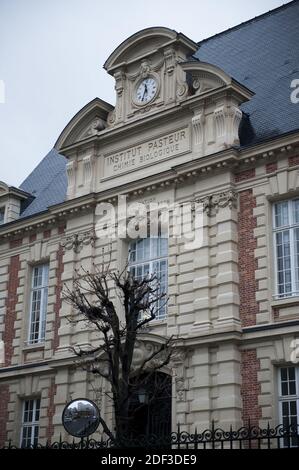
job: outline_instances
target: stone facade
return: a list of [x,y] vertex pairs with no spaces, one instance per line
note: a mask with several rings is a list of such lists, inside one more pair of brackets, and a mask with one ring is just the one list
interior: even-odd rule
[[[107,384],[100,380],[95,385],[87,372],[76,368],[68,346],[92,344],[97,339],[94,330],[72,325],[67,319],[74,314],[69,305],[61,301],[62,284],[71,285],[75,269],[89,269],[111,257],[111,267],[120,269],[127,262],[128,238],[109,240],[96,236],[97,208],[102,201],[117,207],[119,195],[126,195],[128,203],[166,201],[178,204],[202,202],[203,206],[203,241],[200,247],[186,249],[183,239],[169,238],[168,257],[168,314],[166,320],[153,322],[141,339],[140,350],[147,344],[158,344],[173,334],[180,337],[179,353],[164,372],[172,376],[172,423],[190,431],[209,427],[212,421],[224,428],[239,427],[250,418],[255,425],[278,424],[280,420],[276,390],[278,366],[290,364],[291,341],[298,338],[298,297],[273,300],[275,282],[272,233],[272,202],[299,195],[298,134],[284,136],[244,149],[238,148],[238,130],[242,114],[238,106],[251,98],[252,93],[215,66],[187,60],[197,47],[192,40],[165,28],[149,28],[131,37],[115,50],[105,64],[106,70],[115,78],[116,108],[98,99],[91,102],[77,114],[64,130],[56,143],[56,149],[67,158],[68,189],[66,201],[28,219],[18,219],[0,229],[0,329],[4,341],[5,357],[1,371],[0,436],[2,442],[20,440],[21,403],[24,398],[41,397],[40,441],[68,438],[61,424],[61,414],[66,403],[74,398],[87,397],[97,402],[108,420],[113,420],[112,406],[105,393]],[[49,262],[49,275],[45,341],[28,345],[30,289],[32,266],[42,262]],[[150,104],[142,106],[134,101],[134,88],[148,75],[157,79],[158,93]]]

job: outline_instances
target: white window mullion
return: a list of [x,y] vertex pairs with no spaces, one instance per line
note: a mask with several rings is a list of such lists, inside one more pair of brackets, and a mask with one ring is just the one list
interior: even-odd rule
[[[296,229],[299,229],[299,225],[298,220],[296,223],[295,211],[298,198],[287,201],[275,203],[273,206],[272,214],[273,220],[273,240],[274,252],[275,274],[275,285],[274,294],[277,299],[299,295],[299,269],[297,257]],[[289,243],[289,255],[286,257],[286,248]],[[288,257],[289,259],[289,269],[287,269],[286,264]],[[278,248],[281,252],[281,258],[278,257]],[[281,247],[278,242],[280,238]],[[286,244],[286,239],[288,236],[288,241]],[[279,271],[279,262],[281,266]],[[278,278],[280,274],[281,279]],[[287,283],[287,276],[289,280]]]
[[40,398],[36,399],[32,399],[24,400],[22,406],[22,421],[20,441],[20,445],[25,447],[32,446],[37,443],[39,430],[40,408]]
[[[131,246],[129,260],[129,264],[128,268],[138,280],[139,276],[138,272],[142,271],[142,278],[148,273],[151,277],[157,270],[157,278],[164,276],[165,291],[167,291],[167,272],[168,252],[167,247],[164,246],[162,237],[156,238],[147,238],[136,241],[132,241],[130,245]],[[163,305],[163,300],[157,302],[157,307],[156,320],[163,320],[166,316],[166,306]],[[162,273],[162,265],[165,272]]]
[[291,278],[292,294],[290,295],[297,295],[296,288],[296,279],[295,262],[295,258],[294,247],[295,249],[294,240],[294,228],[290,228],[289,232],[290,234],[290,252],[291,272]]
[[29,332],[28,343],[33,344],[43,342],[45,338],[45,328],[47,304],[48,292],[48,276],[49,268],[47,264],[46,264],[33,267],[32,275],[30,299]]

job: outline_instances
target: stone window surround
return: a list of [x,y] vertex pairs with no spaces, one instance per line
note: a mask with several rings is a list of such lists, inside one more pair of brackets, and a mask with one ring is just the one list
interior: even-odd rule
[[[272,207],[272,221],[273,243],[273,249],[274,271],[275,275],[273,285],[273,293],[274,300],[281,300],[294,298],[298,299],[299,295],[298,291],[294,290],[294,286],[296,277],[296,272],[295,267],[291,261],[292,291],[280,295],[277,291],[278,286],[277,281],[277,259],[276,242],[275,237],[277,232],[285,231],[288,230],[290,234],[289,242],[290,248],[290,257],[293,258],[295,249],[294,246],[295,240],[293,240],[292,231],[295,227],[299,228],[299,224],[296,224],[293,220],[293,215],[292,202],[297,200],[298,202],[298,197],[294,197],[296,198],[282,199],[281,201],[277,201],[273,202]],[[282,202],[288,202],[288,214],[290,218],[288,225],[279,227],[275,227],[275,204],[279,203]]]
[[[278,368],[277,373],[277,386],[278,410],[279,422],[283,424],[282,413],[282,404],[285,402],[296,401],[297,423],[298,425],[299,415],[299,369],[298,365],[294,364],[290,365],[291,364],[284,364],[286,365],[281,364]],[[289,370],[290,368],[294,368],[296,394],[282,394],[282,381],[281,372],[283,368]],[[287,379],[287,383],[289,383],[288,381]]]
[[0,205],[0,210],[1,216],[3,212],[3,219],[2,223],[0,218],[0,225],[2,225],[6,223],[6,214],[7,210],[6,207],[8,206],[4,205]]
[[[254,215],[257,219],[256,231],[255,235],[258,241],[258,245],[255,254],[255,258],[258,263],[256,270],[256,278],[259,283],[259,287],[257,291],[257,300],[260,304],[259,313],[260,319],[257,319],[258,323],[264,323],[267,317],[267,323],[270,319],[269,316],[272,308],[291,306],[299,301],[299,296],[295,296],[279,299],[275,299],[274,295],[275,289],[275,274],[276,270],[274,252],[273,233],[272,229],[273,223],[273,205],[277,202],[290,199],[290,193],[293,199],[299,196],[299,175],[298,168],[283,168],[274,175],[269,174],[264,183],[253,186],[253,195],[255,196],[257,203],[254,209]],[[263,290],[268,289],[267,300],[263,298]],[[265,236],[265,246],[259,244],[259,239],[262,241]],[[262,272],[266,267],[267,273],[266,279]]]
[[[120,266],[120,273],[126,267],[128,260],[129,245],[132,240],[128,237],[121,239],[117,239],[117,250],[119,254]],[[167,313],[164,319],[157,319],[152,322],[150,322],[150,329],[155,328],[161,326],[165,326],[167,323],[168,314],[167,316]],[[169,273],[168,275],[168,288],[169,286]]]

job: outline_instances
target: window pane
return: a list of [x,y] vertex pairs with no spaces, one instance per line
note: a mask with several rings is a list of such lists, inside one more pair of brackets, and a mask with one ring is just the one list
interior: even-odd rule
[[286,370],[288,370],[288,376],[289,380],[295,380],[295,367],[290,367]]
[[289,402],[283,402],[282,405],[282,412],[283,416],[288,416],[289,414]]
[[296,393],[296,385],[295,381],[290,381],[289,384],[289,394],[291,395],[295,395]]
[[288,391],[288,383],[286,382],[282,382],[281,386],[282,394],[283,396],[287,396],[289,394]]
[[25,447],[31,446],[38,443],[38,434],[39,428],[38,423],[40,415],[40,399],[34,399],[24,401],[23,414],[23,421],[21,433],[21,445]]
[[293,217],[294,223],[299,223],[299,199],[293,201]]
[[0,209],[0,225],[3,224],[4,224],[5,209],[6,208],[2,207]]
[[299,292],[299,229],[297,228],[295,229],[293,229],[294,243],[294,261],[295,275],[296,287],[296,291]]
[[292,401],[291,403],[290,401],[290,414],[296,416],[297,414],[297,406],[296,401]]
[[283,295],[291,292],[292,290],[291,260],[290,251],[290,230],[284,230],[286,231],[276,233],[276,247],[277,269],[277,274],[278,294]]
[[48,265],[40,265],[34,267],[32,273],[31,305],[30,306],[30,320],[29,343],[37,343],[44,340],[45,336],[47,302],[48,298]]
[[289,369],[285,368],[281,368],[281,380],[287,380],[287,370]]
[[[168,254],[168,238],[152,237],[153,238],[140,239],[136,241],[132,241],[129,246],[129,270],[136,279],[141,280],[148,275],[156,274],[159,282],[160,283],[159,292],[162,293],[167,291],[167,259],[161,259],[162,257],[166,258]],[[161,319],[166,317],[166,299],[157,300],[157,306],[155,306],[156,315],[156,319]]]
[[280,202],[275,204],[275,210],[274,208],[275,216],[275,227],[277,228],[283,226],[289,225],[288,207],[288,203],[289,202],[285,201],[284,202]]

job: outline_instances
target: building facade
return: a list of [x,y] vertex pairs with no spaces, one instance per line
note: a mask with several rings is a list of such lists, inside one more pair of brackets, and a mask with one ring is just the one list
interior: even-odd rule
[[[153,347],[172,335],[179,337],[178,353],[163,371],[171,380],[170,408],[172,428],[179,424],[188,431],[208,428],[213,420],[221,428],[237,428],[249,421],[262,427],[297,421],[299,412],[299,373],[297,352],[299,343],[299,105],[291,101],[291,81],[296,78],[299,4],[295,1],[199,43],[169,28],[148,28],[129,37],[107,59],[103,67],[115,80],[116,101],[115,108],[97,97],[78,112],[62,132],[53,149],[18,189],[0,183],[0,320],[2,363],[0,370],[0,442],[31,443],[68,439],[61,422],[62,410],[70,400],[85,397],[96,401],[106,419],[113,422],[112,406],[107,395],[107,384],[75,366],[70,346],[94,344],[97,338],[94,330],[69,323],[69,318],[75,315],[70,306],[62,301],[63,284],[71,286],[75,270],[110,261],[113,269],[125,268],[130,253],[135,252],[131,269],[159,270],[169,297],[168,305],[138,340],[135,361],[141,361]],[[202,235],[197,244],[172,235],[176,220],[170,212],[170,234],[167,240],[136,241],[127,233],[119,232],[120,225],[130,219],[130,206],[140,202],[148,211],[151,205],[189,208],[193,225],[199,207],[200,227],[195,224],[193,233]],[[116,229],[116,236],[103,237],[103,203],[115,210],[116,218],[109,226]],[[128,213],[124,217],[121,204],[125,202]]]

